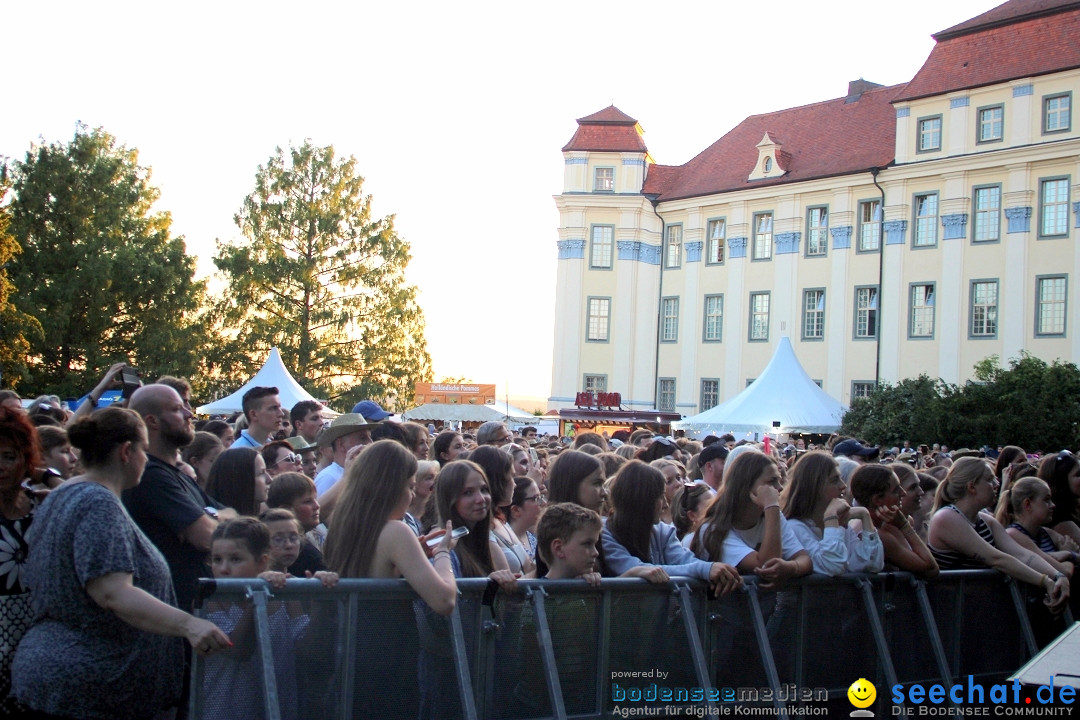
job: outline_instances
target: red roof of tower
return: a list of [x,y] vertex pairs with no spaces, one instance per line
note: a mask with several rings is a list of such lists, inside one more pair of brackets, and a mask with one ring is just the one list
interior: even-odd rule
[[636,120],[612,105],[595,113],[578,119],[578,128],[571,140],[563,147],[562,151],[637,152],[648,153],[647,148],[641,136],[641,132]]

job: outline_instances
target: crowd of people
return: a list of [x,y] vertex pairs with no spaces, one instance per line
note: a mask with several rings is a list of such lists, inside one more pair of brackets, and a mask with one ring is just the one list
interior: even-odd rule
[[[458,602],[457,579],[487,577],[505,593],[515,593],[519,578],[582,579],[594,586],[604,577],[636,577],[657,584],[682,575],[707,581],[717,596],[735,592],[751,574],[769,591],[803,575],[903,570],[931,580],[942,570],[993,567],[1029,588],[1029,612],[1041,644],[1060,632],[1080,549],[1080,461],[1068,451],[1036,457],[1015,446],[953,451],[939,445],[882,449],[853,438],[831,437],[818,444],[739,441],[730,435],[694,440],[658,435],[649,429],[552,437],[490,421],[467,433],[396,421],[373,400],[329,421],[321,404],[309,400],[284,409],[275,387],[249,389],[237,417],[194,422],[188,382],[168,376],[134,390],[123,404],[94,410],[103,393],[117,384],[122,365],[113,366],[73,414],[55,397],[37,398],[27,409],[11,390],[0,393],[0,713],[50,718],[185,718],[192,653],[205,657],[205,697],[227,697],[233,718],[262,716],[250,607],[211,602],[203,619],[191,615],[200,578],[261,578],[276,588],[293,578],[315,578],[331,588],[342,578],[404,578],[422,600],[422,613],[405,607],[403,622],[419,622],[421,641],[416,658],[420,718],[456,717],[461,713],[444,621]],[[326,677],[310,676],[303,639],[326,621],[298,603],[274,602],[269,616],[282,718],[301,718]],[[396,698],[359,672],[353,705],[369,717],[391,711]],[[564,633],[554,647],[568,699],[582,683],[572,675],[583,634]],[[358,646],[360,667],[387,658],[396,648],[367,636]],[[569,604],[557,612],[582,615]]]

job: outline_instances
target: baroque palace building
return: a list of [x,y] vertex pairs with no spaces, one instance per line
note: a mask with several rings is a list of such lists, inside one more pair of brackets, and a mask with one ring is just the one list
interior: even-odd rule
[[765,367],[781,337],[787,335],[809,376],[846,405],[875,386],[924,373],[957,384],[971,378],[975,363],[994,354],[1004,361],[1025,352],[1047,360],[1080,360],[1080,135],[1071,110],[1080,84],[1080,1],[1014,0],[935,35],[936,46],[913,80],[888,88],[861,80],[850,83],[846,97],[750,117],[681,167],[654,164],[637,121],[613,106],[577,120],[578,129],[564,148],[564,191],[555,198],[560,214],[552,407],[570,407],[581,391],[619,392],[623,405],[697,414],[738,394]]

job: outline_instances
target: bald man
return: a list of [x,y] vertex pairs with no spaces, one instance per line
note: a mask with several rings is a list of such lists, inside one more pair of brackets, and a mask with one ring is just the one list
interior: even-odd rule
[[168,385],[152,384],[138,388],[129,400],[129,407],[141,415],[147,428],[148,442],[148,460],[139,485],[123,492],[123,501],[132,518],[161,552],[170,566],[179,608],[191,612],[199,577],[210,577],[206,562],[212,535],[220,520],[235,518],[236,514],[210,498],[194,481],[179,468],[179,451],[194,440],[193,416],[178,393]]

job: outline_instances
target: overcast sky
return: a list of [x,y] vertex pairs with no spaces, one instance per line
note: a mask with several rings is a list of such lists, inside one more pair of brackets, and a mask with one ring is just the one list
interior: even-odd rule
[[499,396],[547,398],[550,390],[558,215],[551,197],[562,191],[562,147],[575,131],[575,120],[613,103],[641,123],[651,155],[661,164],[682,164],[734,127],[743,117],[843,96],[852,78],[894,85],[911,79],[934,46],[930,35],[999,5],[995,0],[909,0],[903,3],[827,2],[552,2],[539,3],[349,2],[9,3],[4,7],[5,111],[0,114],[0,156],[22,158],[33,141],[68,142],[78,121],[103,127],[138,152],[163,194],[157,208],[172,212],[174,233],[183,235],[203,274],[211,274],[215,241],[239,237],[232,218],[273,149],[309,139],[355,156],[378,215],[395,214],[397,231],[413,245],[408,278],[419,287],[436,375],[497,384]]

